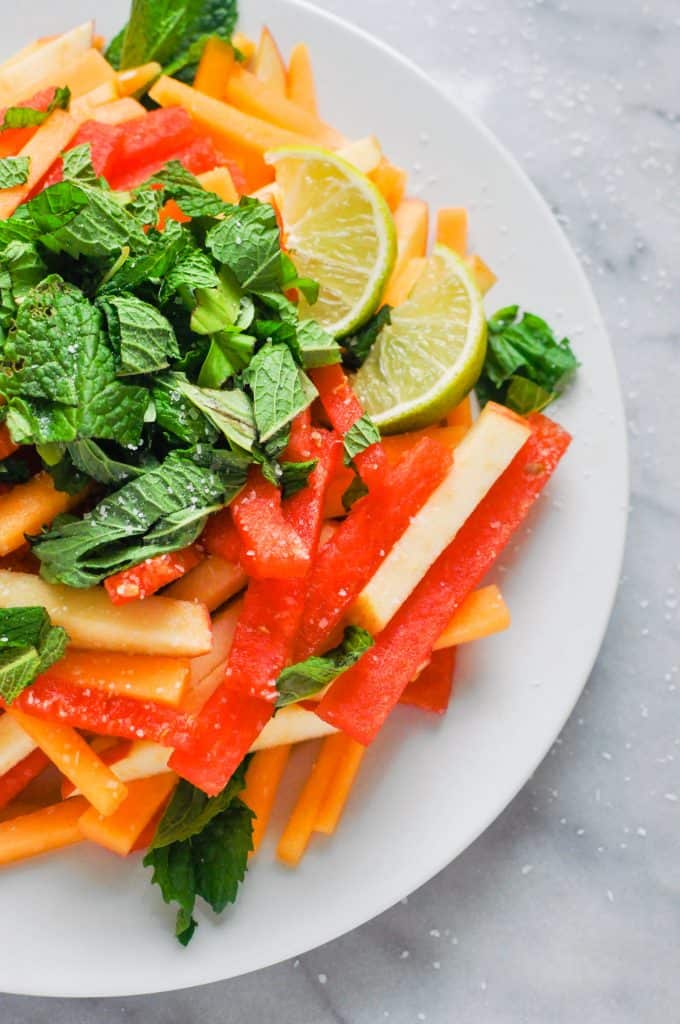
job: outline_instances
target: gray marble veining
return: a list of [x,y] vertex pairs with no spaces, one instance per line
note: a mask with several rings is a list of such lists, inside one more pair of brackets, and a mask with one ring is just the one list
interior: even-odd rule
[[604,646],[584,696],[554,750],[506,812],[478,842],[428,886],[362,929],[298,960],[241,979],[185,993],[127,1000],[55,1001],[0,997],[2,1024],[77,1024],[128,1021],[132,1024],[275,1021],[279,1024],[419,1024],[545,1024],[668,1024],[680,1020],[680,559],[677,395],[680,391],[679,315],[680,181],[680,5],[674,0],[321,0],[323,5],[379,34],[425,67],[453,95],[476,110],[516,156],[548,199],[590,274],[616,349],[628,412],[633,486],[629,542],[620,596]]

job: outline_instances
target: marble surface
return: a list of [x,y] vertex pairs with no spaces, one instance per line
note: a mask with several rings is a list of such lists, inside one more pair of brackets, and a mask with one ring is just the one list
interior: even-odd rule
[[679,97],[680,6],[669,0],[318,0],[412,55],[453,95],[476,111],[519,159],[549,201],[589,272],[614,342],[627,406],[632,462],[631,530],[619,599],[596,669],[575,712],[545,763],[500,819],[462,857],[422,890],[360,930],[297,960],[230,982],[184,993],[126,1000],[49,1001],[0,996],[2,1024],[107,1024],[120,1021],[172,1024],[277,1020],[277,1024],[418,1024],[511,1024],[574,1024],[667,1024],[678,1019],[680,924],[680,551],[678,540],[680,489],[674,416],[680,382],[677,293],[680,286]]

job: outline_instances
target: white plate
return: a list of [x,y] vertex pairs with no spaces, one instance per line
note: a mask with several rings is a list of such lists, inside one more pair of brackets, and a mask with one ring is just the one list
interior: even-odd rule
[[[515,301],[541,314],[570,336],[584,365],[577,384],[554,411],[575,436],[574,443],[526,533],[504,560],[503,586],[515,620],[509,633],[466,650],[460,658],[456,697],[448,717],[441,723],[411,709],[399,709],[369,754],[338,835],[330,841],[315,840],[301,867],[293,873],[275,863],[271,842],[257,858],[236,907],[218,920],[205,913],[190,948],[182,950],[172,937],[172,917],[138,860],[121,861],[96,849],[84,847],[5,871],[0,878],[0,905],[13,930],[0,958],[0,990],[37,995],[128,995],[191,986],[239,975],[316,947],[369,920],[431,878],[474,840],[507,805],[547,752],[579,696],[601,644],[619,576],[627,509],[627,468],[623,414],[612,353],[591,290],[559,227],[528,179],[483,126],[450,102],[418,69],[365,34],[313,8],[286,0],[242,0],[242,27],[254,34],[265,20],[286,50],[301,38],[311,44],[325,117],[354,138],[376,131],[390,157],[414,171],[413,183],[432,204],[465,204],[471,209],[474,245],[502,278],[491,298],[491,309]],[[99,29],[110,35],[123,21],[128,1],[33,0],[29,14],[6,18],[0,48],[9,53],[37,35],[54,33],[97,13]]]

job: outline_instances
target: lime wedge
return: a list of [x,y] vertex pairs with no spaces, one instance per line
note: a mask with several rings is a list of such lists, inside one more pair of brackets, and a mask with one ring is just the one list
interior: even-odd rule
[[396,231],[389,207],[374,184],[353,166],[333,153],[312,147],[290,147],[269,152],[266,158],[275,168],[288,249],[301,276],[309,277],[321,284],[319,300],[311,307],[301,300],[300,317],[315,319],[337,338],[347,335],[365,322],[377,307],[396,257]]
[[427,426],[437,421],[464,398],[474,385],[481,371],[485,359],[487,330],[481,295],[466,265],[453,251],[438,244],[427,261],[406,302],[392,311],[392,324],[383,328],[366,361],[353,378],[353,385],[366,410],[383,433],[393,433]]

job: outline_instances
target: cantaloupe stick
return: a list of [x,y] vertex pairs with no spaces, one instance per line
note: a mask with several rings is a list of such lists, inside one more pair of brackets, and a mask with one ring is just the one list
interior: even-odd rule
[[310,114],[318,117],[318,107],[314,74],[310,52],[308,46],[303,43],[298,43],[293,49],[290,55],[287,78],[287,92],[288,98]]
[[279,49],[269,29],[265,26],[261,32],[259,42],[253,60],[253,70],[257,77],[267,84],[281,96],[285,96],[287,91],[287,74],[285,65]]
[[247,771],[245,788],[241,795],[241,799],[255,814],[252,839],[253,845],[253,854],[257,852],[265,834],[277,792],[290,754],[291,746],[285,745],[260,751],[254,755]]
[[247,578],[241,567],[218,556],[209,555],[193,569],[166,589],[165,596],[178,600],[189,601],[201,601],[211,612],[218,608],[236,594],[243,590],[247,582]]
[[136,100],[130,97],[125,97],[97,107],[92,118],[101,123],[114,124],[112,125],[121,124],[145,116],[147,112],[143,105]]
[[404,199],[407,182],[407,172],[401,168],[397,167],[383,157],[370,176],[373,182],[382,194],[392,211],[396,210]]
[[117,89],[120,97],[133,97],[142,91],[162,73],[162,66],[156,62],[150,62],[143,65],[119,71],[116,76]]
[[382,301],[384,305],[395,307],[402,305],[408,298],[425,267],[427,261],[423,256],[410,260],[398,276],[392,275],[388,284]]
[[56,490],[51,476],[46,472],[41,472],[25,483],[15,485],[11,490],[0,496],[0,556],[6,555],[22,546],[25,542],[25,535],[39,534],[42,527],[50,524],[56,516],[76,506],[83,496],[82,492],[78,495],[70,495]]
[[14,708],[7,711],[35,741],[61,773],[69,779],[101,814],[112,814],[125,798],[126,788],[76,730],[68,726],[38,719]]
[[382,152],[378,140],[373,136],[368,136],[350,143],[338,149],[338,155],[354,166],[363,173],[369,175],[377,168],[382,158]]
[[449,624],[435,645],[436,650],[478,640],[508,629],[511,623],[510,612],[497,585],[489,585],[471,593],[456,611]]
[[235,68],[236,61],[234,51],[231,45],[216,36],[212,36],[207,41],[202,54],[194,82],[194,88],[204,94],[220,100],[225,98],[228,81]]
[[366,752],[366,747],[349,737],[342,734],[336,740],[342,748],[338,764],[333,778],[317,814],[314,826],[314,831],[330,835],[334,833],[344,810],[363,757]]
[[0,776],[3,775],[14,767],[37,748],[37,744],[10,714],[4,713],[0,718]]
[[190,679],[192,684],[196,684],[209,675],[220,665],[226,670],[226,664],[231,648],[236,627],[243,605],[243,601],[239,600],[234,602],[214,616],[212,623],[212,649],[206,654],[190,660]]
[[[36,90],[54,85],[68,85],[73,99],[80,98],[102,85],[109,83],[116,85],[117,79],[116,72],[97,49],[91,48],[77,58],[72,65],[64,70],[61,80],[54,81],[52,77],[44,78]],[[118,91],[116,87],[116,96]]]
[[241,111],[287,130],[306,136],[321,146],[332,148],[344,145],[346,140],[336,131],[297,105],[252,73],[237,65],[228,79],[224,96],[225,100]]
[[231,173],[227,167],[217,167],[212,170],[199,175],[198,178],[205,189],[215,193],[226,202],[237,204],[240,198],[239,193],[236,188]]
[[5,821],[0,824],[0,864],[7,864],[29,858],[36,855],[68,846],[82,841],[83,837],[78,824],[79,819],[87,809],[89,803],[81,797],[59,803],[22,816]]
[[[168,747],[164,747],[152,741],[139,740],[131,742],[127,741],[117,742],[117,749],[107,750],[102,754],[102,759],[111,769],[114,775],[122,782],[127,783],[168,773],[168,762],[172,752]],[[66,780],[62,784],[62,798],[80,795],[79,790]],[[94,748],[95,741],[91,744]]]
[[342,734],[336,734],[325,739],[315,762],[282,835],[277,848],[277,858],[290,867],[296,867],[303,856],[315,826],[317,816],[340,763],[344,747],[344,738]]
[[30,162],[28,180],[24,184],[0,191],[0,220],[7,219],[28,196],[59,155],[67,146],[78,130],[79,121],[63,110],[55,110],[51,115],[37,130],[35,134],[20,151],[19,156],[28,158]]
[[190,660],[156,656],[123,654],[116,652],[97,652],[69,649],[64,657],[50,669],[50,677],[85,687],[90,687],[111,694],[151,701],[173,707],[179,707],[188,685],[190,673]]
[[27,45],[0,64],[0,73],[18,63],[33,54],[54,37],[45,37],[42,39],[37,39]]
[[481,293],[485,295],[493,286],[497,282],[498,278],[485,262],[476,254],[472,254],[467,256],[465,261],[469,267],[472,273],[476,283]]
[[239,51],[247,65],[253,58],[257,49],[255,41],[250,38],[241,32],[237,32],[232,35],[232,43],[235,49]]
[[14,607],[41,606],[46,608],[54,624],[67,629],[74,647],[90,650],[118,651],[133,654],[166,655],[173,657],[195,657],[210,650],[212,645],[210,616],[202,604],[155,596],[145,600],[142,615],[135,605],[113,606],[103,588],[79,590],[64,586],[49,584],[35,575],[0,570],[0,607]]
[[163,75],[150,91],[151,98],[163,107],[181,105],[209,135],[229,151],[230,144],[247,149],[254,153],[261,155],[271,149],[283,146],[308,144],[314,140],[296,133],[291,132],[260,119],[247,115],[227,104],[201,94],[193,88]]
[[92,806],[79,819],[78,824],[83,836],[93,842],[121,856],[126,856],[130,852],[148,824],[167,800],[177,784],[177,776],[173,773],[168,772],[164,774],[138,780],[129,784],[127,797],[114,813],[108,816],[103,816]]
[[383,437],[381,443],[390,463],[394,465],[424,437],[428,437],[453,450],[462,440],[466,432],[466,428],[458,427],[430,427],[404,434],[399,434]]
[[81,124],[92,116],[97,106],[116,98],[117,94],[114,82],[110,81],[100,85],[86,93],[72,104],[69,114],[62,110],[55,110],[22,148],[19,155],[30,159],[28,179],[24,184],[0,191],[0,220],[7,219],[28,196],[74,136]]
[[101,84],[72,102],[70,110],[71,114],[78,119],[80,123],[93,117],[99,107],[105,104],[116,101],[118,97],[116,82],[112,80]]
[[87,22],[45,44],[23,58],[0,69],[0,106],[10,106],[29,98],[39,90],[41,82],[48,78],[48,85],[66,84],[59,81],[78,57],[92,46],[93,32],[93,22]]
[[398,245],[396,262],[386,289],[386,294],[390,294],[392,283],[398,280],[404,269],[411,260],[426,257],[429,227],[429,209],[426,203],[422,200],[414,198],[407,198],[398,206],[393,215],[397,234]]
[[473,422],[471,395],[467,395],[462,401],[447,414],[446,419],[447,424],[452,427],[463,427],[467,430],[471,427]]
[[467,251],[468,225],[468,211],[462,207],[441,208],[437,214],[436,237],[436,243],[445,245],[463,257]]

